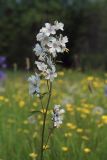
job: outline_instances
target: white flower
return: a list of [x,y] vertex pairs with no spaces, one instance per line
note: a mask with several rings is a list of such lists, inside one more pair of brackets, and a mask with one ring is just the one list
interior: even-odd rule
[[97,105],[94,109],[93,107],[92,113],[95,115],[103,115],[104,113],[104,109],[102,107],[98,106]]
[[54,127],[58,128],[62,123],[63,117],[63,113],[66,111],[64,109],[60,109],[60,105],[55,105],[53,111],[52,115],[52,119],[54,124]]
[[55,80],[53,79],[57,77],[57,73],[55,72],[56,70],[55,65],[51,64],[50,63],[51,67],[50,65],[51,69],[47,69],[46,72],[45,80],[46,79],[47,79],[51,81]]
[[36,37],[37,39],[37,41],[42,41],[44,39],[45,35],[44,33],[38,33]]
[[64,48],[65,47],[67,42],[68,42],[68,37],[66,36],[62,38],[61,44]]
[[52,35],[56,34],[55,28],[53,24],[52,26],[50,23],[45,23],[45,27],[42,27],[41,31],[40,29],[40,32],[45,34],[46,36],[50,36],[50,34],[54,34]]
[[60,42],[55,38],[53,38],[55,37],[51,38],[51,41],[52,42],[48,43],[49,48],[50,46],[49,50],[51,54],[52,52],[53,56],[57,56],[56,55],[55,53],[57,52],[61,52]]
[[47,69],[46,74],[45,80],[46,79],[52,81],[53,81],[56,76],[57,78],[57,73],[51,70],[52,69]]
[[68,40],[67,36],[64,36],[64,38],[61,34],[60,36],[60,40],[59,38],[60,45],[63,47],[66,47],[66,42],[67,44]]
[[39,84],[40,80],[40,78],[38,74],[36,72],[36,74],[31,76],[31,77],[28,78],[28,81],[34,84]]
[[45,72],[47,68],[47,65],[45,63],[37,61],[35,61],[35,63],[40,71],[41,71]]
[[37,96],[41,95],[40,94],[40,88],[39,90],[40,82],[40,78],[38,74],[36,72],[36,75],[32,75],[32,76],[28,78],[29,84],[29,94],[33,96],[36,92]]
[[64,52],[66,48],[66,44],[68,41],[68,40],[67,36],[64,37],[60,34],[59,42],[61,47],[61,52]]
[[38,42],[39,41],[40,41],[42,46],[48,45],[47,44],[49,41],[50,37],[48,35],[47,37],[45,33],[38,33],[36,37]]
[[56,30],[62,30],[63,31],[64,24],[60,22],[56,21],[54,22],[55,26],[54,24]]
[[35,55],[38,56],[44,55],[43,48],[37,43],[34,49],[32,50],[35,51]]
[[[50,37],[45,36],[43,40],[41,41],[41,45],[44,46],[46,46],[49,42],[50,41]],[[47,51],[47,48],[46,49]]]

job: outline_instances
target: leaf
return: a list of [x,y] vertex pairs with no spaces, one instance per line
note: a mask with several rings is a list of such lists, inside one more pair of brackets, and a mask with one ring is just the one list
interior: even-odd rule
[[42,112],[40,111],[31,111],[30,115],[39,113],[42,114]]
[[42,93],[40,97],[41,99],[47,94],[49,93],[47,92],[43,92],[45,93]]

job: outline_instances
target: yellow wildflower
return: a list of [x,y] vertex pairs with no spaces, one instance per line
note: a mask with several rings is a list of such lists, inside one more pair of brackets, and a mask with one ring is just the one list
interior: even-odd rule
[[35,102],[33,102],[33,106],[36,107],[37,105],[37,103]]
[[107,124],[107,115],[103,115],[101,118],[103,123],[106,124]]
[[73,134],[69,132],[64,134],[66,138],[67,137],[71,137],[72,135]]
[[4,96],[0,96],[0,101],[3,101],[5,99]]
[[84,148],[84,152],[86,153],[90,153],[91,151],[91,149],[89,148]]
[[67,123],[66,126],[71,129],[76,129],[76,125],[72,123]]
[[44,144],[43,148],[44,150],[49,149],[49,145],[47,145],[45,146]]
[[68,151],[68,147],[64,147],[66,146],[62,147],[62,151],[67,152]]
[[90,110],[85,108],[83,108],[82,107],[81,112],[86,114],[90,114]]
[[[45,109],[41,109],[42,114],[43,113],[46,113],[46,109],[44,108]],[[47,111],[47,114],[49,114],[49,111]]]
[[91,76],[87,77],[88,82],[89,81],[91,81],[95,78]]
[[77,130],[75,130],[79,133],[82,133],[83,131],[83,129],[81,128],[77,128]]
[[25,106],[25,101],[21,100],[19,103],[19,107],[22,108]]
[[88,137],[84,135],[83,137],[82,135],[82,139],[86,140],[90,140],[89,139]]
[[23,124],[27,125],[25,124],[28,124],[28,120],[24,120],[23,123]]
[[30,157],[34,159],[38,156],[38,154],[34,152],[33,152],[29,154]]
[[7,103],[10,101],[8,100],[10,99],[6,98],[3,100]]
[[87,116],[86,114],[81,114],[81,118],[85,119]]
[[66,104],[66,109],[68,112],[72,112],[73,110],[73,106],[70,104]]

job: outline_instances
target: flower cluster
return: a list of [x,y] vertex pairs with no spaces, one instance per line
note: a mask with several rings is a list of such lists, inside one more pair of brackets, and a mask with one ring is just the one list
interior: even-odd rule
[[60,109],[60,105],[55,105],[53,110],[52,117],[54,127],[58,128],[62,123],[63,117],[63,113],[65,112],[64,109]]
[[43,78],[52,82],[57,75],[56,70],[55,64],[55,60],[57,56],[57,53],[64,53],[62,52],[67,51],[66,44],[68,41],[68,40],[67,36],[62,37],[64,36],[62,34],[58,35],[57,36],[57,32],[58,30],[63,31],[64,24],[60,22],[60,23],[57,21],[56,20],[52,26],[50,23],[45,23],[45,27],[43,27],[41,28],[39,33],[37,34],[36,38],[38,42],[33,50],[34,51],[37,58],[37,60],[35,62],[39,74],[36,73],[35,75],[29,78],[30,86],[30,92],[28,92],[32,95],[36,93],[38,96],[40,92],[39,87],[39,80],[41,79],[37,78],[40,76],[45,77]]

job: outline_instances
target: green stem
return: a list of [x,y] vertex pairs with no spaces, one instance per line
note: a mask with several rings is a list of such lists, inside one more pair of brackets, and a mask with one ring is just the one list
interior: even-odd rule
[[49,93],[48,101],[46,107],[46,112],[44,114],[43,124],[42,133],[41,148],[41,155],[40,160],[43,160],[43,154],[44,148],[43,150],[44,140],[45,127],[46,123],[47,113],[49,106],[51,97],[52,87],[52,82],[50,82],[50,86]]
[[54,127],[52,128],[51,129],[47,138],[45,146],[46,147],[48,143],[49,139],[50,138],[52,133],[53,133],[54,129]]
[[48,79],[47,82],[48,92],[50,90],[49,83]]
[[39,97],[42,108],[44,114],[44,108],[41,96],[40,99]]

